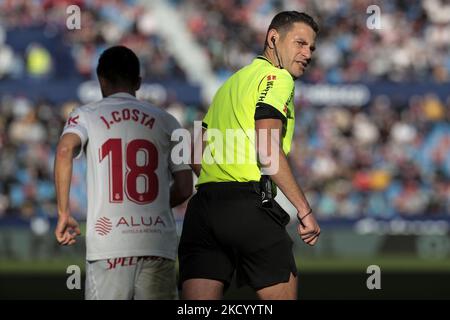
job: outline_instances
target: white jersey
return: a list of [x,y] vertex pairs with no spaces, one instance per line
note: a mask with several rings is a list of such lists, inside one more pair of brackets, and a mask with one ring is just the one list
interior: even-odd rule
[[117,93],[94,103],[78,108],[71,113],[63,132],[78,134],[83,145],[77,158],[85,151],[87,158],[87,188],[88,202],[86,239],[87,253],[87,260],[94,260],[133,256],[159,256],[171,259],[176,259],[177,238],[175,221],[170,206],[170,194],[171,172],[189,169],[188,165],[176,165],[172,163],[170,156],[172,145],[170,137],[173,130],[181,127],[176,119],[166,112],[139,100],[127,93]]

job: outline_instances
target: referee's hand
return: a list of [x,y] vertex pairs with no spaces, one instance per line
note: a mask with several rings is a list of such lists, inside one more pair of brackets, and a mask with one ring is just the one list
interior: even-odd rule
[[300,221],[298,228],[298,232],[301,237],[302,240],[307,244],[313,246],[317,241],[320,234],[320,228],[313,214],[307,214],[303,219],[299,219]]
[[62,214],[64,215],[59,215],[57,225],[55,231],[55,235],[57,240],[60,245],[72,245],[76,243],[76,237],[81,234],[78,223],[73,217],[68,214]]

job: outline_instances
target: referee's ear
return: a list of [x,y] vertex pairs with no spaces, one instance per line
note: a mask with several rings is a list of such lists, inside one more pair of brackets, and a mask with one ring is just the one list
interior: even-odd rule
[[276,29],[270,29],[267,34],[266,42],[266,46],[270,48],[270,49],[274,49],[276,39],[279,35],[279,34]]

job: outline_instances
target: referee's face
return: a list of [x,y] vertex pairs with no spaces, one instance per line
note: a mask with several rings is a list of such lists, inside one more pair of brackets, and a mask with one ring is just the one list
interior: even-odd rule
[[315,49],[315,42],[316,34],[310,26],[304,23],[299,22],[293,24],[289,31],[284,36],[280,38],[277,44],[277,49],[279,52],[283,67],[295,78],[300,77],[304,72],[311,59],[313,52]]

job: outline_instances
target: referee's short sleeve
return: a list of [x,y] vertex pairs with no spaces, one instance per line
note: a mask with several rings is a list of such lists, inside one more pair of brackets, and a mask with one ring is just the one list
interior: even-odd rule
[[291,75],[285,70],[277,70],[272,74],[265,75],[258,87],[258,99],[256,105],[255,116],[255,120],[265,119],[269,118],[282,120],[285,124],[287,117],[288,105],[293,96],[294,90],[294,81]]
[[285,115],[282,114],[279,110],[272,106],[264,103],[258,103],[256,107],[254,118],[255,120],[268,119],[279,119],[284,123],[282,124],[286,124],[287,119]]

